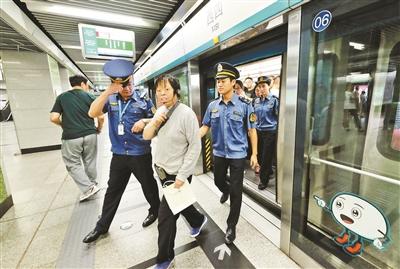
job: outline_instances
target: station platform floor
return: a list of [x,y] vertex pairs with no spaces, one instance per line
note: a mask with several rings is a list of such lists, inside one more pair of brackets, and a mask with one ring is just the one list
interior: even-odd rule
[[[79,190],[67,173],[59,150],[20,155],[13,122],[2,122],[0,127],[2,132],[0,144],[3,161],[3,170],[7,176],[14,204],[0,220],[0,268],[153,268],[156,262],[158,233],[157,222],[144,229],[141,225],[147,214],[148,206],[136,179],[132,176],[107,236],[90,244],[82,244],[83,237],[93,229],[100,213],[107,184],[109,164],[111,156],[109,139],[106,131],[99,135],[98,172],[98,179],[101,191],[88,201],[79,202]],[[244,194],[240,220],[237,226],[237,239],[229,247],[224,244],[224,235],[226,228],[226,221],[229,211],[229,203],[219,204],[220,193],[213,184],[212,173],[194,176],[192,183],[197,200],[196,208],[208,215],[208,222],[200,235],[196,238],[189,237],[189,227],[181,216],[178,220],[175,247],[175,268],[296,268],[300,267],[279,249],[280,221]]]

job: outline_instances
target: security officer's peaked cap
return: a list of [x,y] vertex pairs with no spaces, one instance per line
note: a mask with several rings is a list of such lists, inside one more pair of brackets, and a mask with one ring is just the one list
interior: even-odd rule
[[129,76],[133,74],[134,68],[134,66],[132,62],[127,60],[119,59],[115,59],[109,61],[105,63],[103,67],[103,71],[106,75],[110,77],[113,82],[122,83],[123,83],[129,80]]
[[261,83],[267,83],[265,84],[270,85],[271,83],[271,79],[269,77],[265,76],[262,76],[258,77],[258,78],[256,82],[256,86],[260,84]]
[[231,77],[235,79],[239,78],[240,76],[239,71],[232,65],[228,63],[224,62],[220,62],[215,65],[215,77],[216,79],[223,78]]

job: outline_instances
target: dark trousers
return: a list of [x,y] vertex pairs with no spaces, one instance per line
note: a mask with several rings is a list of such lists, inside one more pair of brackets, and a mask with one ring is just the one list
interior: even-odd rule
[[343,120],[343,124],[344,128],[349,128],[350,115],[351,116],[354,118],[354,122],[357,128],[360,129],[361,129],[361,122],[359,118],[358,113],[356,109],[345,109],[344,111]]
[[259,158],[260,170],[260,182],[266,186],[268,184],[269,178],[273,173],[272,166],[275,158],[276,152],[276,144],[277,140],[276,131],[257,131],[258,136],[259,148],[258,154]]
[[[158,218],[158,229],[159,233],[158,242],[158,248],[157,263],[161,263],[168,260],[172,260],[175,256],[174,251],[174,242],[176,235],[176,222],[180,215],[183,215],[191,227],[200,227],[204,219],[204,215],[203,215],[192,205],[180,212],[179,214],[173,215],[164,196],[163,196],[161,201]],[[166,181],[170,180],[174,181],[177,175],[167,175]],[[191,175],[188,179],[189,182],[191,182]]]
[[103,232],[107,232],[114,217],[127,184],[132,173],[137,179],[141,185],[145,197],[150,206],[149,212],[157,215],[160,203],[157,183],[153,175],[151,153],[137,156],[119,155],[113,154],[110,166],[110,171],[107,190],[104,199],[101,217],[97,223],[96,230]]
[[[230,194],[230,212],[228,217],[227,222],[228,227],[234,227],[237,223],[240,215],[240,211],[241,207],[243,186],[243,181],[245,162],[246,158],[240,159],[231,159],[220,157],[214,156],[214,180],[215,184],[221,192]],[[227,179],[227,172],[228,166],[230,171],[230,176],[229,180],[230,184],[228,186]]]

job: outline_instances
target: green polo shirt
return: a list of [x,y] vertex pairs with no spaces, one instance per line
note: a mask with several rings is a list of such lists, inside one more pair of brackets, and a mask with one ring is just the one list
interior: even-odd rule
[[57,96],[56,100],[51,112],[56,112],[61,114],[62,119],[62,123],[61,123],[63,131],[62,135],[62,139],[68,140],[69,139],[74,139],[96,133],[96,128],[93,119],[88,116],[88,112],[91,104],[95,98],[92,94],[88,93],[80,88],[75,88]]

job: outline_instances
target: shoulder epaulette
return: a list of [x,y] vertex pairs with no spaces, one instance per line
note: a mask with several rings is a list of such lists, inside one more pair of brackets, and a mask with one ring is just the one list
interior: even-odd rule
[[279,97],[273,94],[271,96],[274,98],[279,100]]
[[140,94],[140,98],[143,99],[147,100],[148,98],[147,92],[145,91]]
[[240,96],[239,95],[239,100],[240,100],[245,103],[247,104],[251,104],[251,100],[247,98]]

